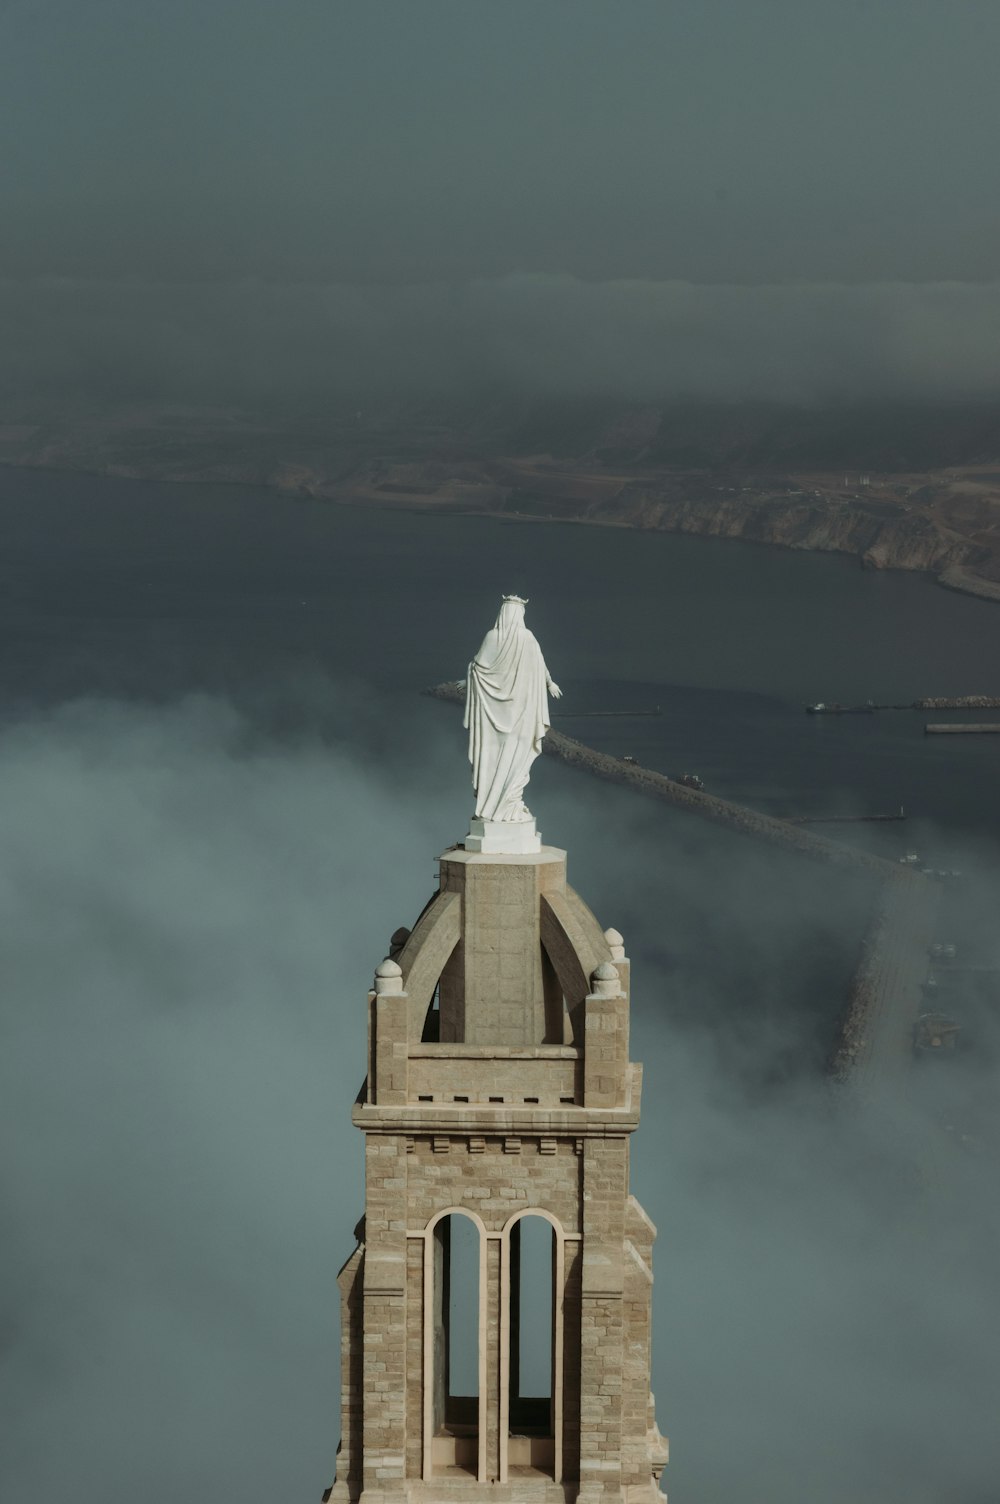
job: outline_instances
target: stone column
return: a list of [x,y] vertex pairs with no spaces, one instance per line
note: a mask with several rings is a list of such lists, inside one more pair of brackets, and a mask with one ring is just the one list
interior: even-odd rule
[[581,1299],[580,1422],[580,1504],[594,1504],[604,1496],[620,1497],[622,1436],[624,1211],[627,1194],[627,1140],[623,1138],[590,1138],[585,1142],[583,1185],[584,1230]]
[[405,1475],[406,1355],[406,1235],[398,1211],[404,1200],[406,1183],[405,1140],[397,1135],[366,1135],[366,1247],[364,1273],[364,1382],[364,1498],[372,1504],[383,1497],[401,1492]]
[[358,1246],[336,1276],[340,1294],[341,1334],[341,1440],[337,1456],[337,1483],[324,1496],[324,1501],[335,1495],[339,1499],[357,1498],[360,1492],[363,1449],[363,1280],[364,1258],[363,1246]]
[[500,1459],[499,1420],[500,1405],[499,1386],[500,1364],[500,1314],[501,1246],[499,1237],[487,1238],[486,1264],[486,1288],[481,1297],[485,1296],[487,1305],[486,1402],[486,1479],[492,1481],[498,1479]]

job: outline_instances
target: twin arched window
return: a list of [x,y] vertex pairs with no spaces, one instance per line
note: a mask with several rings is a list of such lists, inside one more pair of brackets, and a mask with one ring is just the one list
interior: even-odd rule
[[[455,1206],[435,1215],[424,1234],[424,1479],[455,1469],[487,1482],[486,1444],[490,1404],[496,1409],[499,1482],[506,1482],[509,1468],[527,1468],[561,1480],[563,1231],[554,1216],[534,1207],[514,1214],[499,1234],[489,1234],[476,1213]],[[499,1267],[489,1261],[488,1244],[499,1240]],[[491,1307],[499,1317],[491,1345],[489,1315]],[[499,1279],[499,1289],[489,1291],[489,1278]]]

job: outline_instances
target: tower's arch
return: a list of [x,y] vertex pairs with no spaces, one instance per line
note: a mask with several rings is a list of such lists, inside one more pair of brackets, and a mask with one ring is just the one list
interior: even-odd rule
[[[544,1208],[531,1206],[519,1210],[508,1219],[501,1233],[499,1482],[507,1483],[511,1467],[531,1467],[536,1471],[550,1473],[554,1482],[561,1483],[563,1469],[565,1257],[565,1232],[558,1218]],[[546,1237],[543,1246],[530,1246],[526,1233],[545,1229]],[[538,1356],[544,1352],[545,1382],[538,1384]]]
[[[485,1481],[487,1392],[486,1229],[480,1215],[466,1206],[450,1205],[433,1214],[424,1231],[423,1268],[423,1475],[425,1482],[441,1472],[468,1471],[479,1481]],[[461,1239],[462,1229],[471,1230],[474,1239]],[[465,1351],[456,1351],[460,1341]]]

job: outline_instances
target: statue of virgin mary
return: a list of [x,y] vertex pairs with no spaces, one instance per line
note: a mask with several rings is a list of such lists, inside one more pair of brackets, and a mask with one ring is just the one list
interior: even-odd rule
[[468,669],[464,725],[469,731],[469,755],[476,798],[476,818],[497,823],[529,822],[533,818],[522,800],[532,764],[542,749],[542,739],[550,724],[547,693],[558,699],[562,693],[550,677],[537,641],[524,622],[525,599],[513,595],[504,597],[498,617]]

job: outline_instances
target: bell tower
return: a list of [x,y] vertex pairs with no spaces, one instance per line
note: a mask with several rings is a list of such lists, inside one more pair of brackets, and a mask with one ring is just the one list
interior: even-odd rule
[[659,1481],[668,1450],[655,1422],[650,1384],[652,1248],[656,1230],[629,1190],[629,1144],[639,1122],[641,1066],[629,1062],[629,965],[619,933],[602,927],[566,880],[566,853],[553,847],[510,853],[457,847],[441,856],[439,886],[411,931],[397,931],[368,996],[368,1070],[352,1116],[365,1141],[366,1201],[356,1249],[338,1274],[342,1312],[341,1433],[336,1482],[324,1497],[334,1504],[538,1499],[539,1504],[661,1504]]

